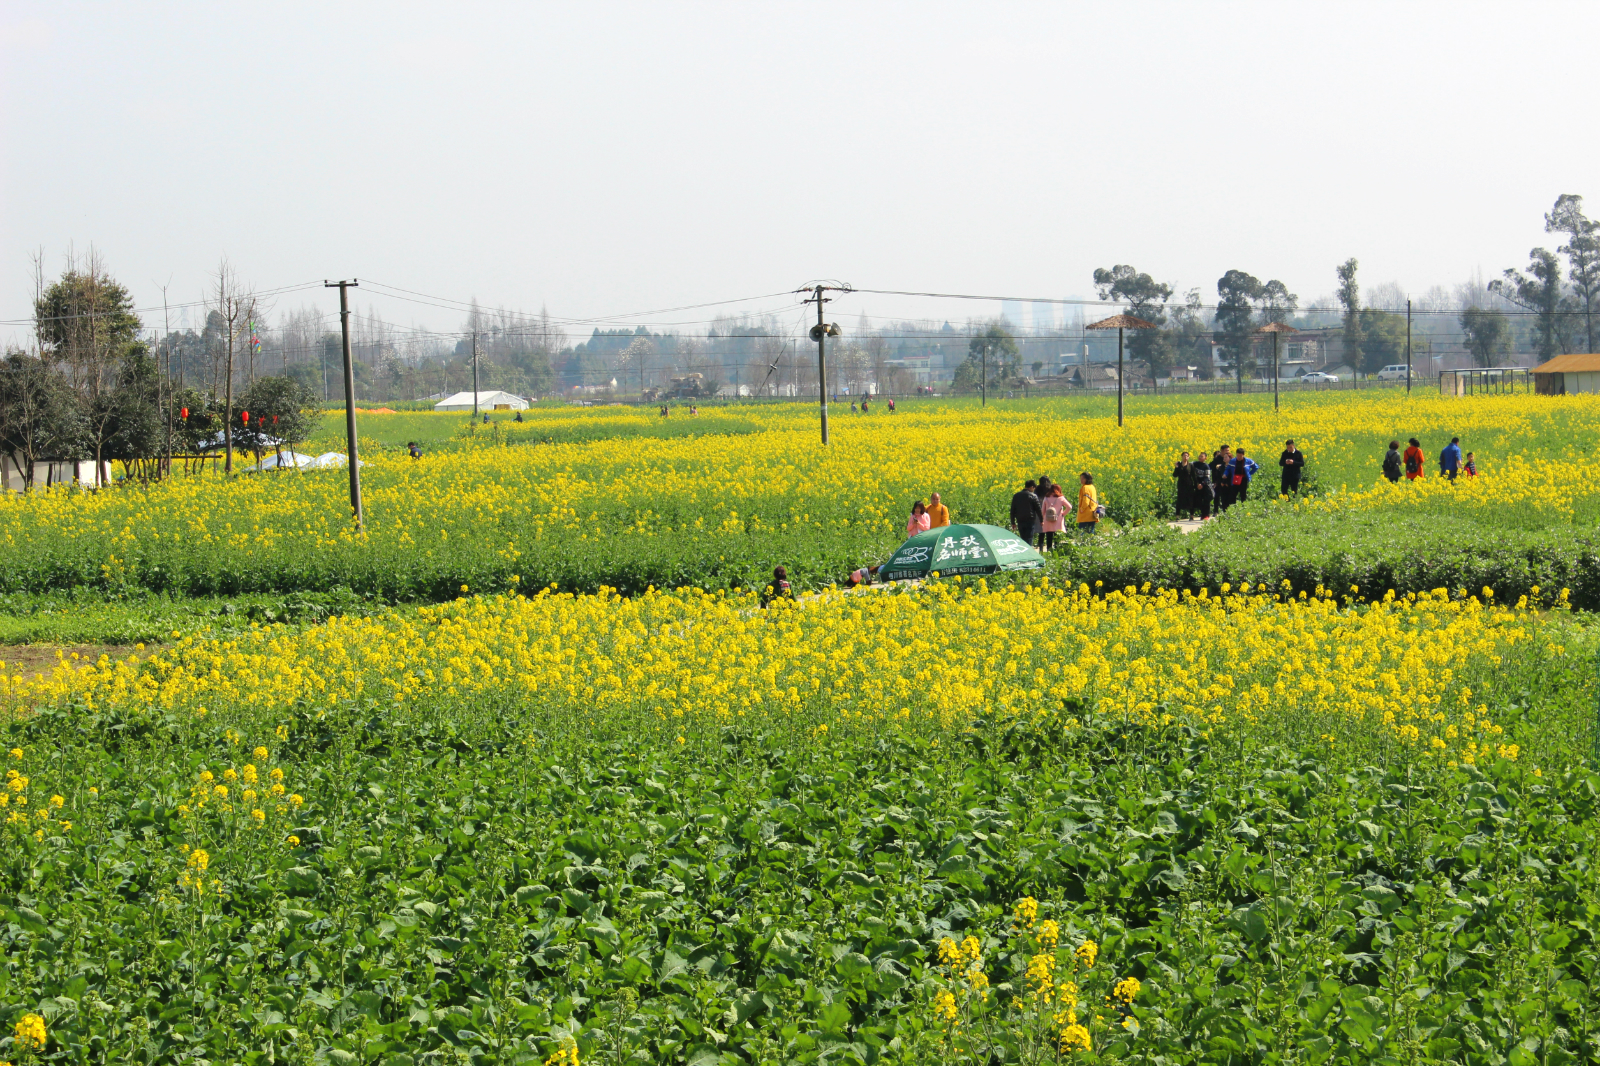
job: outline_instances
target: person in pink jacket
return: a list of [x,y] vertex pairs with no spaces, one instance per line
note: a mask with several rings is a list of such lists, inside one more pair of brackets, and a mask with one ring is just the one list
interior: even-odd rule
[[907,536],[914,536],[931,528],[931,520],[922,501],[918,500],[914,504],[906,526]]
[[1065,518],[1069,505],[1059,484],[1053,485],[1050,494],[1041,501],[1041,509],[1043,516],[1039,546],[1045,550],[1053,550],[1057,533],[1063,532],[1065,528]]

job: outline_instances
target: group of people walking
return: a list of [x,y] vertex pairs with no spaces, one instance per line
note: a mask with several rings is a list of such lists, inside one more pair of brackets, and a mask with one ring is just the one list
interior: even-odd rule
[[[1175,512],[1178,517],[1206,520],[1224,512],[1234,504],[1248,499],[1251,486],[1261,468],[1242,446],[1236,450],[1223,443],[1212,455],[1201,450],[1195,458],[1187,451],[1181,453],[1171,473],[1177,484]],[[1299,492],[1307,458],[1290,438],[1279,458],[1281,496]]]
[[[1426,458],[1418,438],[1412,437],[1402,454],[1398,440],[1392,440],[1382,463],[1382,474],[1392,483],[1398,482],[1403,474],[1407,480],[1419,480],[1426,476],[1425,468]],[[1439,457],[1440,475],[1452,482],[1459,476],[1472,477],[1478,474],[1474,452],[1462,453],[1459,437],[1452,437],[1450,443],[1441,450]]]
[[1026,481],[1023,488],[1013,496],[1010,507],[1010,527],[1029,545],[1046,551],[1055,549],[1057,535],[1065,532],[1069,514],[1074,517],[1077,530],[1081,533],[1092,534],[1105,511],[1099,500],[1092,473],[1084,472],[1079,475],[1075,508],[1068,499],[1063,486],[1052,481],[1048,474]]

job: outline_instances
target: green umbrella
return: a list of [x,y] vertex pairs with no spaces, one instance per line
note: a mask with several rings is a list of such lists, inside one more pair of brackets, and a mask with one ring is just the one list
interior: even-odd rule
[[961,525],[957,524],[935,529],[915,535],[903,543],[880,569],[878,578],[885,581],[921,578],[935,571],[943,575],[968,574],[987,574],[1005,571],[1043,568],[1046,562],[1041,555],[1013,532],[991,525]]

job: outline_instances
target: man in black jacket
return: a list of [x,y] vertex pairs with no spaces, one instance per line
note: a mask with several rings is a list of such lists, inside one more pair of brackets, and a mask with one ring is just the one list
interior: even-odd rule
[[1234,501],[1234,491],[1231,481],[1231,472],[1230,467],[1232,462],[1231,447],[1224,443],[1216,451],[1209,465],[1216,494],[1215,510],[1218,515],[1224,512]]
[[1286,440],[1285,450],[1280,455],[1279,464],[1282,469],[1280,487],[1280,495],[1286,496],[1299,491],[1301,476],[1306,461],[1304,455],[1296,448],[1294,440]]
[[1194,481],[1194,490],[1192,500],[1192,508],[1198,512],[1201,520],[1210,519],[1212,505],[1215,495],[1211,469],[1206,452],[1201,451],[1191,465]]
[[1025,484],[1024,488],[1013,496],[1010,508],[1010,518],[1012,527],[1024,541],[1031,546],[1035,542],[1043,520],[1041,502],[1035,491],[1036,482],[1030,478]]

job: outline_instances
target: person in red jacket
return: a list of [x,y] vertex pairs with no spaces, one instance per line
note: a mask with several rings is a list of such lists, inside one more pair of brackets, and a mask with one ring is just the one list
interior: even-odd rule
[[1409,439],[1409,446],[1404,453],[1403,460],[1407,480],[1416,480],[1425,477],[1425,456],[1420,447],[1420,441],[1414,437]]

